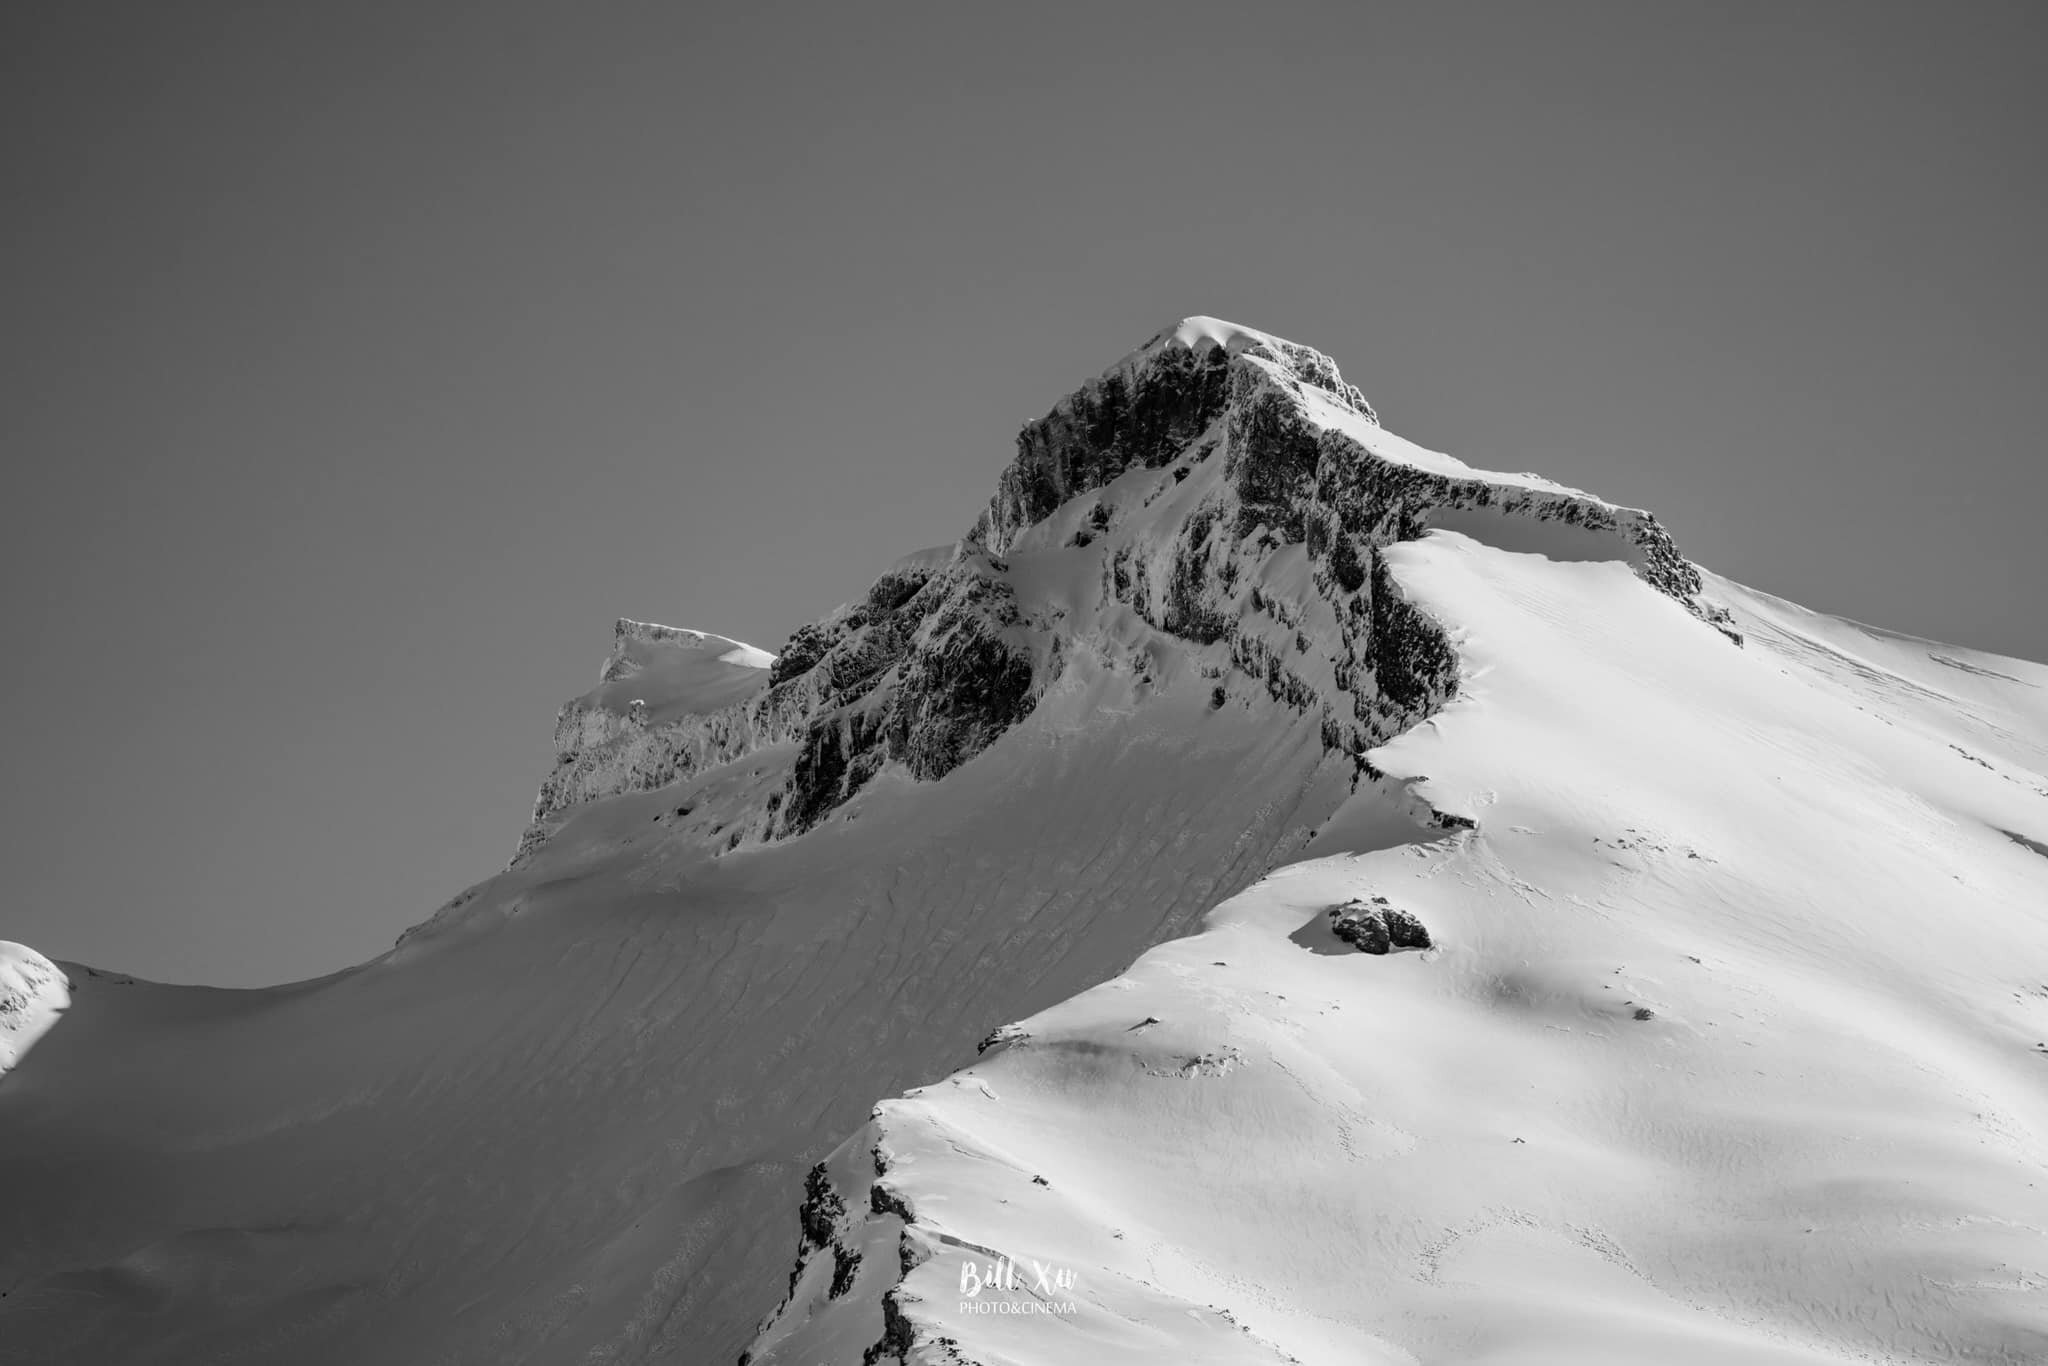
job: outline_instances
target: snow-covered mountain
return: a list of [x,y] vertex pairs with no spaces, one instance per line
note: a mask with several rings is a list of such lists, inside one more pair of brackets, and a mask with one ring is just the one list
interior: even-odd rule
[[[165,987],[74,966],[71,1009],[0,1084],[0,1352],[9,1362],[780,1362],[2042,1362],[2048,1349],[2048,669],[1821,617],[1697,570],[1651,517],[1531,475],[1483,472],[1396,438],[1321,353],[1200,317],[1162,333],[1025,427],[988,509],[960,543],[912,555],[773,656],[719,637],[623,621],[599,686],[563,709],[556,758],[513,862],[359,969],[264,992]],[[24,953],[45,1023],[62,982]]]

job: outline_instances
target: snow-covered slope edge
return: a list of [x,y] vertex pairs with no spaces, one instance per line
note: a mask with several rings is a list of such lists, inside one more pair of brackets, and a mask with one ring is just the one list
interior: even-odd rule
[[28,946],[0,940],[0,1078],[4,1076],[54,1024],[69,1005],[69,979],[48,959]]
[[[1489,501],[1382,517],[1362,582],[1448,633],[1453,655],[1418,724],[1369,749],[1366,769],[1407,785],[1450,833],[1404,832],[1358,808],[1336,814],[1309,854],[1214,910],[1197,936],[1153,948],[1125,975],[992,1036],[987,1057],[890,1102],[812,1174],[790,1293],[751,1350],[765,1362],[1781,1362],[2048,1361],[2048,668],[1840,623],[1646,553],[1588,557],[1564,513],[1499,521],[1470,508],[1529,509],[1496,478]],[[1421,919],[1435,943],[1429,951],[1369,958],[1329,933],[1329,909],[1374,896]],[[1667,602],[1715,601],[1695,614],[1761,648],[1734,650]],[[1240,667],[1258,607],[1224,626]],[[1408,477],[1372,470],[1354,490]]]

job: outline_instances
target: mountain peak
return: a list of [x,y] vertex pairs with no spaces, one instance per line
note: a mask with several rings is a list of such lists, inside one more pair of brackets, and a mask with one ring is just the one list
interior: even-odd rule
[[1243,326],[1198,314],[1167,327],[1056,404],[1045,417],[1026,424],[1018,437],[1018,456],[1001,477],[989,510],[972,534],[1000,553],[1024,530],[1070,498],[1107,482],[1133,467],[1160,468],[1182,452],[1230,408],[1266,388],[1282,389],[1298,401],[1324,404],[1348,423],[1377,429],[1379,418],[1362,393],[1344,380],[1335,362],[1321,351]]
[[1171,344],[1194,350],[1206,346],[1219,346],[1231,353],[1253,343],[1273,344],[1279,340],[1271,334],[1226,320],[1206,315],[1191,315],[1158,332],[1132,354],[1138,354],[1159,349]]
[[1327,746],[1355,759],[1436,708],[1457,688],[1453,654],[1441,628],[1408,606],[1380,563],[1382,549],[1442,529],[1553,558],[1620,561],[1686,611],[1714,623],[1718,611],[1699,600],[1700,578],[1654,518],[1532,475],[1483,471],[1385,432],[1370,405],[1323,352],[1237,324],[1195,315],[1161,331],[1023,427],[989,505],[962,542],[900,559],[855,601],[798,630],[776,657],[702,634],[623,621],[601,686],[566,706],[557,728],[557,765],[544,784],[520,856],[530,854],[580,805],[600,797],[662,787],[769,746],[795,743],[795,760],[777,784],[747,792],[706,829],[724,850],[801,834],[856,797],[885,767],[930,782],[965,764],[1031,714],[1048,691],[1073,678],[1077,656],[1107,657],[1137,694],[1185,679],[1248,675],[1274,704],[1316,716]]

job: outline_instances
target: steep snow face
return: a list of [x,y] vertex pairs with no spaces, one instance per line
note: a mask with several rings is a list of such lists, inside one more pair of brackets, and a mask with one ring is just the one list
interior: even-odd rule
[[[1381,550],[1388,576],[1415,610],[1453,635],[1458,696],[1368,758],[1458,828],[1437,837],[1337,815],[1310,854],[1215,909],[1197,935],[1152,949],[1126,974],[996,1033],[981,1062],[890,1101],[817,1169],[789,1297],[753,1348],[756,1366],[774,1362],[1300,1362],[1810,1363],[2048,1361],[2048,668],[1826,619],[1720,579],[1704,584],[1751,646],[1740,651],[1618,564],[1463,521]],[[1330,911],[1363,899],[1400,910],[1427,929],[1427,951],[1369,955],[1332,932]]]
[[0,1076],[4,1076],[54,1024],[70,1003],[68,978],[49,960],[28,946],[0,940]]

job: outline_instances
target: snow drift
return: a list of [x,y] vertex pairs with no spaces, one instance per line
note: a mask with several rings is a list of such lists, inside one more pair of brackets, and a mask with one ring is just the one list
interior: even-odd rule
[[1160,333],[1025,428],[988,508],[961,542],[913,555],[772,655],[717,637],[622,621],[599,687],[563,709],[553,769],[511,867],[443,908],[382,959],[327,979],[253,993],[169,988],[79,969],[74,1009],[0,1087],[0,1335],[24,1361],[704,1362],[1348,1361],[2036,1361],[2048,1356],[2041,1180],[2048,1052],[2048,669],[1836,622],[1698,571],[1652,517],[1530,475],[1485,472],[1398,439],[1320,352],[1209,318]]

